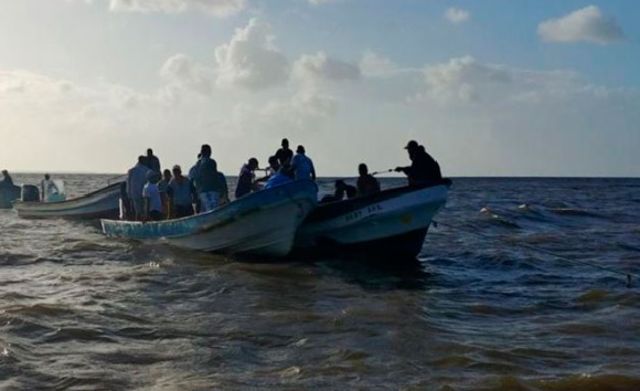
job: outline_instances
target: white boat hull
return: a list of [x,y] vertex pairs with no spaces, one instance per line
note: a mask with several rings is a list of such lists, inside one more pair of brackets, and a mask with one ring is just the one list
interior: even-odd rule
[[274,257],[284,256],[289,253],[292,247],[297,229],[307,215],[316,205],[317,186],[309,181],[301,181],[254,193],[209,212],[180,219],[146,223],[109,220],[102,220],[103,232],[109,236],[126,238],[143,241],[166,243],[185,249],[232,254],[250,254]]
[[14,207],[20,217],[25,218],[43,219],[50,218],[79,219],[92,219],[117,216],[119,211],[120,187],[119,182],[97,191],[78,198],[59,202],[28,202],[18,201],[14,203]]

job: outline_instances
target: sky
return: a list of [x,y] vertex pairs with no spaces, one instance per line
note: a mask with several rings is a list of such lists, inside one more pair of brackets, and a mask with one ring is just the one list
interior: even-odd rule
[[437,160],[446,176],[640,176],[640,23],[640,3],[635,0],[580,1],[532,0],[511,1],[497,0],[73,0],[0,0],[0,166],[15,172],[124,172],[151,146],[165,167],[179,164],[187,168],[194,163],[201,144],[209,143],[221,170],[233,176],[247,159],[254,156],[264,165],[286,136],[294,147],[303,143],[320,176],[356,175],[358,163],[366,162],[372,171],[409,164],[403,147],[410,138],[422,143]]

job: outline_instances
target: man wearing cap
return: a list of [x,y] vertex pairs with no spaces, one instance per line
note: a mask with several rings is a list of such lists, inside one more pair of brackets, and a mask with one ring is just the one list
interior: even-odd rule
[[409,157],[412,162],[411,166],[405,167],[398,167],[394,170],[397,172],[403,172],[408,178],[410,186],[419,186],[435,182],[442,179],[441,171],[439,165],[436,160],[427,153],[424,147],[420,145],[415,141],[411,139],[405,148],[408,151]]
[[299,145],[296,150],[296,154],[293,158],[291,162],[291,167],[294,173],[294,179],[299,180],[310,179],[314,181],[316,180],[316,175],[314,166],[312,160],[306,155],[305,146]]

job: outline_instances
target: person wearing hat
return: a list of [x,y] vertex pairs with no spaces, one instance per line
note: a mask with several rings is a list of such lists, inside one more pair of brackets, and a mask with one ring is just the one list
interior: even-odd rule
[[144,187],[142,194],[144,201],[144,209],[145,213],[144,218],[145,221],[158,221],[164,219],[162,199],[158,185],[158,183],[161,179],[161,174],[149,169],[147,173],[147,182]]
[[306,155],[305,146],[299,145],[296,150],[296,154],[293,158],[291,162],[291,166],[293,170],[294,174],[294,179],[299,180],[310,179],[314,181],[316,180],[316,174],[314,166],[312,160]]
[[411,166],[403,167],[398,167],[394,170],[397,172],[402,172],[407,175],[410,186],[418,186],[425,185],[436,182],[442,179],[441,171],[439,165],[436,160],[427,153],[424,147],[420,145],[412,139],[405,147],[412,162]]
[[150,171],[145,164],[145,156],[139,156],[137,164],[127,172],[126,189],[126,194],[133,209],[133,213],[135,220],[140,221],[143,217],[145,212],[144,205],[143,194],[142,196],[144,186],[147,179],[147,173]]

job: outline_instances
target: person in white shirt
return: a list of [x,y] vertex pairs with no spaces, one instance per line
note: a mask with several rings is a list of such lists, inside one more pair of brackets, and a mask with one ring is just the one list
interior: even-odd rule
[[162,200],[158,185],[160,179],[160,175],[154,171],[150,171],[147,175],[148,180],[143,189],[142,195],[144,200],[145,220],[156,221],[164,219]]
[[54,181],[50,179],[50,175],[45,173],[44,178],[41,182],[42,200],[43,202],[47,202],[51,197],[58,194],[59,190],[57,186]]
[[296,155],[292,158],[291,166],[294,172],[294,176],[295,180],[299,180],[310,179],[314,181],[316,180],[316,174],[314,166],[312,160],[306,155],[305,146],[299,145],[296,151]]

